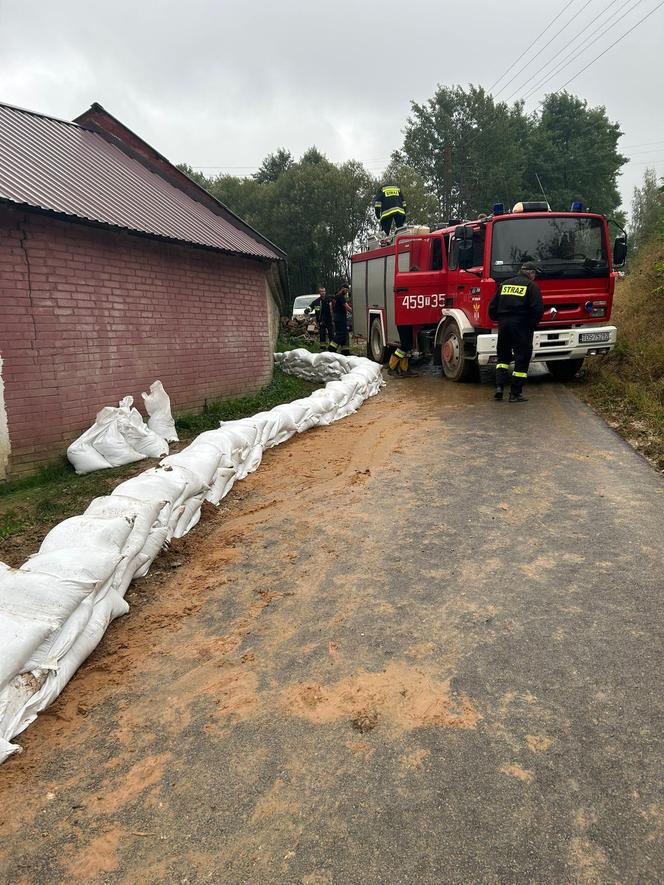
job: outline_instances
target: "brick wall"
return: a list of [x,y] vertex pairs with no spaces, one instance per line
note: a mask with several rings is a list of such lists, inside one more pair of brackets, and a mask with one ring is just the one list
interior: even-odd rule
[[270,380],[272,372],[265,265],[252,261],[54,219],[0,207],[0,351],[11,452],[8,475],[23,473],[63,452],[70,441],[91,424],[98,409],[130,393],[142,411],[140,392],[160,378],[170,396],[174,413],[201,408],[204,401],[254,391]]

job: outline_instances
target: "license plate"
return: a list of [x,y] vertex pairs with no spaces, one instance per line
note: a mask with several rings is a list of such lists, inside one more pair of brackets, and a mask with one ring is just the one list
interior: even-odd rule
[[591,343],[608,342],[610,339],[610,333],[607,331],[603,331],[597,332],[580,333],[579,338],[579,343]]

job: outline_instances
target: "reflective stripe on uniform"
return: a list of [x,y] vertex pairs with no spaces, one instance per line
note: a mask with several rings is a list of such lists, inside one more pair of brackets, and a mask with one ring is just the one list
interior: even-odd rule
[[527,378],[527,372],[518,372],[514,371],[512,376],[519,378]]
[[385,197],[398,197],[400,194],[400,187],[385,187],[381,189]]
[[499,363],[496,365],[496,369],[509,369],[509,364]]
[[404,209],[400,207],[395,207],[385,211],[381,213],[381,220],[387,217],[391,216],[395,214],[401,214],[405,215]]
[[406,356],[405,352],[403,351],[399,348],[397,348],[394,353],[398,358],[402,358]]
[[501,295],[510,295],[520,297],[525,297],[527,290],[527,286],[518,285],[504,284],[501,289]]

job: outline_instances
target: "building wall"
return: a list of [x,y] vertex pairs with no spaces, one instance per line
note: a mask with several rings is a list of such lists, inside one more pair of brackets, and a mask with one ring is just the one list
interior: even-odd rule
[[143,412],[141,392],[158,378],[170,395],[174,413],[199,409],[208,400],[251,392],[269,382],[272,372],[269,307],[266,298],[266,264],[59,220],[0,207],[0,354],[10,448],[9,476],[23,473],[63,452],[69,443],[94,421],[96,411],[130,393]]

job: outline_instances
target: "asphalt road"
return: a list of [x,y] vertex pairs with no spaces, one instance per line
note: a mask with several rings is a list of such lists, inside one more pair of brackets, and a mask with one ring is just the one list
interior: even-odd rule
[[314,430],[269,453],[260,469],[130,593],[131,612],[117,623],[56,703],[21,739],[26,751],[0,768],[0,879],[6,882],[215,883],[654,883],[664,879],[662,792],[662,540],[664,536],[664,481],[566,388],[544,380],[530,385],[528,405],[494,404],[487,388],[426,378],[393,382],[356,415],[332,427]]

